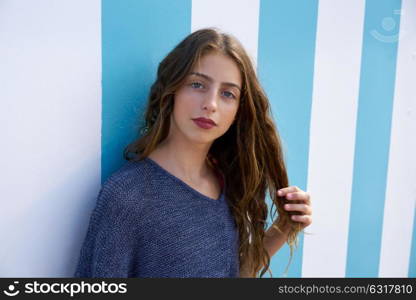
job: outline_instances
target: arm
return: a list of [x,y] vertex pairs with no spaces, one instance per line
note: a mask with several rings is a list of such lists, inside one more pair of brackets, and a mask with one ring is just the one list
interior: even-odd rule
[[269,254],[270,258],[286,243],[288,234],[289,232],[289,226],[286,227],[280,232],[275,228],[272,225],[265,233],[265,235],[263,241],[264,246]]
[[[303,228],[307,227],[312,223],[312,219],[311,198],[309,193],[303,191],[296,186],[291,186],[279,190],[278,195],[285,198],[290,201],[294,201],[293,204],[285,205],[284,209],[288,211],[297,211],[301,213],[300,215],[292,215],[291,220],[301,223]],[[265,233],[263,241],[264,246],[270,257],[271,258],[284,244],[287,240],[288,234],[290,229],[288,225],[280,232],[276,229],[271,226]],[[251,277],[246,270],[240,270],[240,277]]]
[[118,187],[112,185],[103,188],[99,194],[96,206],[91,215],[88,230],[81,250],[78,265],[74,277],[89,277],[93,278],[102,277],[128,277],[132,262],[134,246],[134,237],[131,233],[134,229],[134,210],[129,208],[125,199],[126,195],[124,191]]
[[[280,232],[272,226],[265,232],[265,235],[263,241],[264,246],[269,254],[270,258],[282,247],[287,240],[287,236],[289,231],[289,227],[284,228],[281,233]],[[253,278],[246,269],[242,268],[240,271],[240,277],[243,278]]]
[[[279,190],[277,193],[280,197],[284,197],[289,201],[293,201],[292,203],[288,203],[284,205],[284,209],[289,212],[296,212],[298,213],[290,216],[291,220],[297,223],[300,223],[303,230],[312,223],[312,217],[311,198],[309,193],[302,190],[296,186],[291,186]],[[283,245],[287,240],[290,229],[290,227],[288,224],[283,228],[281,233],[277,231],[277,229],[270,227],[267,231],[265,235],[264,241],[264,245],[268,252],[271,258]]]
[[[311,198],[309,193],[303,191],[296,186],[291,186],[279,190],[278,195],[285,198],[290,201],[294,201],[293,204],[286,204],[284,207],[285,210],[290,211],[296,211],[302,213],[299,215],[292,215],[291,218],[294,222],[298,222],[302,224],[302,228],[309,226],[312,222]],[[270,257],[270,258],[287,242],[288,234],[290,230],[290,226],[285,226],[281,232],[271,226],[265,233],[263,241],[264,246]],[[241,277],[253,277],[249,276],[246,270],[241,270]]]

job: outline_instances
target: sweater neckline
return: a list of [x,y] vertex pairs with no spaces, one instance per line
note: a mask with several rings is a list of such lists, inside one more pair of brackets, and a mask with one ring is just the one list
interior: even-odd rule
[[224,198],[225,193],[225,183],[218,198],[216,199],[207,196],[198,191],[179,178],[174,175],[161,166],[155,161],[149,157],[145,157],[144,160],[148,161],[149,163],[161,171],[167,176],[180,184],[186,188],[186,189],[200,197],[217,204],[221,202]]

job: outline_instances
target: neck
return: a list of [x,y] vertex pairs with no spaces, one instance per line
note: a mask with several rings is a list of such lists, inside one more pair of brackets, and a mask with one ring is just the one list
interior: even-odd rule
[[174,137],[176,138],[168,137],[148,156],[152,159],[159,163],[160,165],[179,177],[191,182],[200,182],[202,179],[207,177],[209,173],[209,168],[206,162],[207,155],[210,148],[211,144],[199,144],[191,143],[187,140],[177,135]]

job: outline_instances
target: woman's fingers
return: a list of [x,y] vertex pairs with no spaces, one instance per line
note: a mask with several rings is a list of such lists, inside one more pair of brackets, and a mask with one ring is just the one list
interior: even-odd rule
[[312,214],[312,210],[311,210],[310,206],[303,204],[285,204],[284,206],[285,210],[290,211],[297,211],[308,215]]
[[295,192],[286,194],[286,199],[290,201],[295,200],[301,200],[308,204],[310,204],[310,197],[309,193],[305,192],[301,191],[303,192]]
[[296,186],[288,186],[290,187],[283,188],[278,191],[278,195],[280,196],[284,196],[285,195],[288,193],[293,192],[297,192],[302,190]]
[[305,227],[309,226],[312,222],[312,217],[309,215],[292,215],[291,218],[294,221],[299,222],[304,224],[301,226]]
[[292,186],[290,187],[281,189],[278,191],[278,195],[285,198],[290,201],[299,200],[303,201],[307,204],[310,205],[311,203],[310,198],[310,194],[301,190],[297,187],[296,186]]
[[[289,217],[294,221],[302,223],[302,227],[304,228],[308,226],[312,223],[312,217],[311,198],[309,193],[302,190],[296,186],[290,186],[277,191],[278,196],[283,197],[289,201],[293,201],[296,203],[286,203],[283,208],[287,211],[295,212],[299,212],[301,214],[294,214]],[[299,204],[299,201],[304,202]]]

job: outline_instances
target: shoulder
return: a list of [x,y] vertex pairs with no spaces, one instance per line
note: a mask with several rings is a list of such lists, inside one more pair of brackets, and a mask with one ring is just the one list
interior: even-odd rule
[[103,185],[110,185],[114,184],[121,185],[127,187],[133,185],[142,185],[146,182],[143,179],[149,175],[149,169],[148,165],[144,159],[139,161],[129,161],[125,162],[120,168],[115,171],[104,181]]
[[105,180],[101,186],[97,203],[100,206],[129,206],[133,205],[138,206],[143,202],[143,197],[149,188],[150,181],[149,178],[150,174],[147,165],[145,161],[127,161],[118,169],[114,172]]

